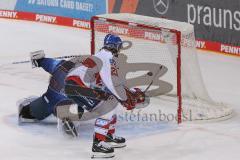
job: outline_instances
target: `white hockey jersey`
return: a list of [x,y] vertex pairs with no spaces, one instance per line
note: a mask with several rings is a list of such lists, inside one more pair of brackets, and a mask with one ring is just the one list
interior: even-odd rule
[[81,64],[81,65],[76,68],[75,68],[69,72],[66,79],[70,79],[75,81],[79,85],[83,87],[94,88],[96,87],[101,89],[106,90],[106,89],[116,96],[119,99],[123,101],[127,100],[127,98],[124,84],[122,80],[120,78],[118,74],[118,62],[116,57],[114,57],[110,51],[103,49],[97,53],[93,56],[91,56],[85,59]]

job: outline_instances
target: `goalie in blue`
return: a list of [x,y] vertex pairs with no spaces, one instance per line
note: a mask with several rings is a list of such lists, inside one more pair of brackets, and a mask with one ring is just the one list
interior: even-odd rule
[[[79,103],[77,104],[72,100],[67,97],[63,94],[64,82],[65,77],[70,69],[71,69],[76,65],[70,61],[51,59],[53,58],[45,58],[45,55],[43,51],[37,51],[30,54],[33,68],[36,67],[40,67],[50,74],[51,76],[48,88],[46,92],[42,96],[38,97],[30,97],[23,99],[18,102],[19,118],[19,123],[26,122],[34,122],[43,120],[52,114],[57,115],[57,107],[61,108],[64,104],[69,106],[75,104],[78,111],[77,116],[80,120],[84,111],[83,107],[83,103]],[[62,117],[62,125],[63,129],[66,133],[75,137],[78,136],[74,125],[71,120],[67,118]]]

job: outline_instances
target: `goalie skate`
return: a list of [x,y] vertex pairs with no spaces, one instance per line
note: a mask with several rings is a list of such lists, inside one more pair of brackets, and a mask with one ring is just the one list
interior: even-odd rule
[[22,99],[17,102],[18,110],[18,123],[19,125],[23,123],[34,123],[39,121],[36,119],[32,116],[31,116],[29,108],[31,106],[29,106],[31,102],[38,98],[39,97],[34,96],[30,96],[30,97]]
[[73,122],[69,119],[67,118],[66,118],[62,120],[62,127],[64,132],[68,135],[74,137],[78,137],[78,133]]
[[93,143],[92,149],[92,153],[93,152],[91,157],[92,159],[95,158],[113,158],[115,156],[114,153],[114,149],[107,143],[103,141],[98,141],[100,140],[95,139]]

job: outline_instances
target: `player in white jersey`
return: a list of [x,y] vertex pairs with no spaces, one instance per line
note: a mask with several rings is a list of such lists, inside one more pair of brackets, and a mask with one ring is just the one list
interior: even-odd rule
[[[43,120],[51,114],[53,114],[57,116],[62,124],[60,123],[66,133],[77,138],[78,134],[76,128],[72,122],[81,120],[82,121],[92,119],[100,116],[114,109],[119,102],[130,111],[145,102],[146,98],[144,93],[140,89],[136,89],[131,90],[127,88],[119,77],[118,72],[118,54],[122,47],[122,40],[117,36],[109,34],[105,38],[103,48],[93,56],[89,56],[86,58],[82,58],[69,61],[56,61],[56,60],[44,57],[45,54],[41,51],[34,52],[30,55],[34,66],[41,67],[52,75],[48,89],[41,97],[25,99],[19,103],[19,122],[26,119],[31,120]],[[114,147],[126,147],[124,138],[115,136],[115,125],[117,121],[117,116],[114,114],[107,118],[98,118],[95,122],[95,130],[92,150],[95,158],[97,153],[102,154],[103,157],[113,157]],[[75,106],[77,110],[73,115],[71,108]],[[109,147],[108,143],[112,144]]]
[[[132,89],[127,88],[122,80],[118,74],[118,55],[123,46],[123,42],[119,36],[111,34],[108,34],[105,38],[103,48],[93,56],[87,58],[81,63],[83,64],[79,66],[70,71],[65,80],[65,92],[68,97],[74,100],[78,101],[80,96],[82,98],[81,102],[85,104],[85,109],[91,112],[93,110],[97,107],[104,101],[107,102],[113,99],[118,102],[122,104],[127,110],[131,110],[139,105],[144,103],[146,98],[144,93],[140,89],[136,88]],[[93,157],[99,157],[99,154],[102,154],[101,157],[114,157],[114,148],[126,147],[124,137],[119,137],[115,136],[115,125],[117,121],[117,117],[114,113],[110,118],[100,118],[96,119],[95,124],[95,131],[93,141],[93,145],[92,149],[93,153]],[[105,142],[109,142],[114,145],[109,145]]]

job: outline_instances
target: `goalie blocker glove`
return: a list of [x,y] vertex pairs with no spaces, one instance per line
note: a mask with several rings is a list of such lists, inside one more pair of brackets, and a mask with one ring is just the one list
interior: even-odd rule
[[38,50],[40,51],[31,52],[30,55],[32,66],[32,68],[39,67],[39,62],[37,61],[45,57],[45,54],[43,50]]

